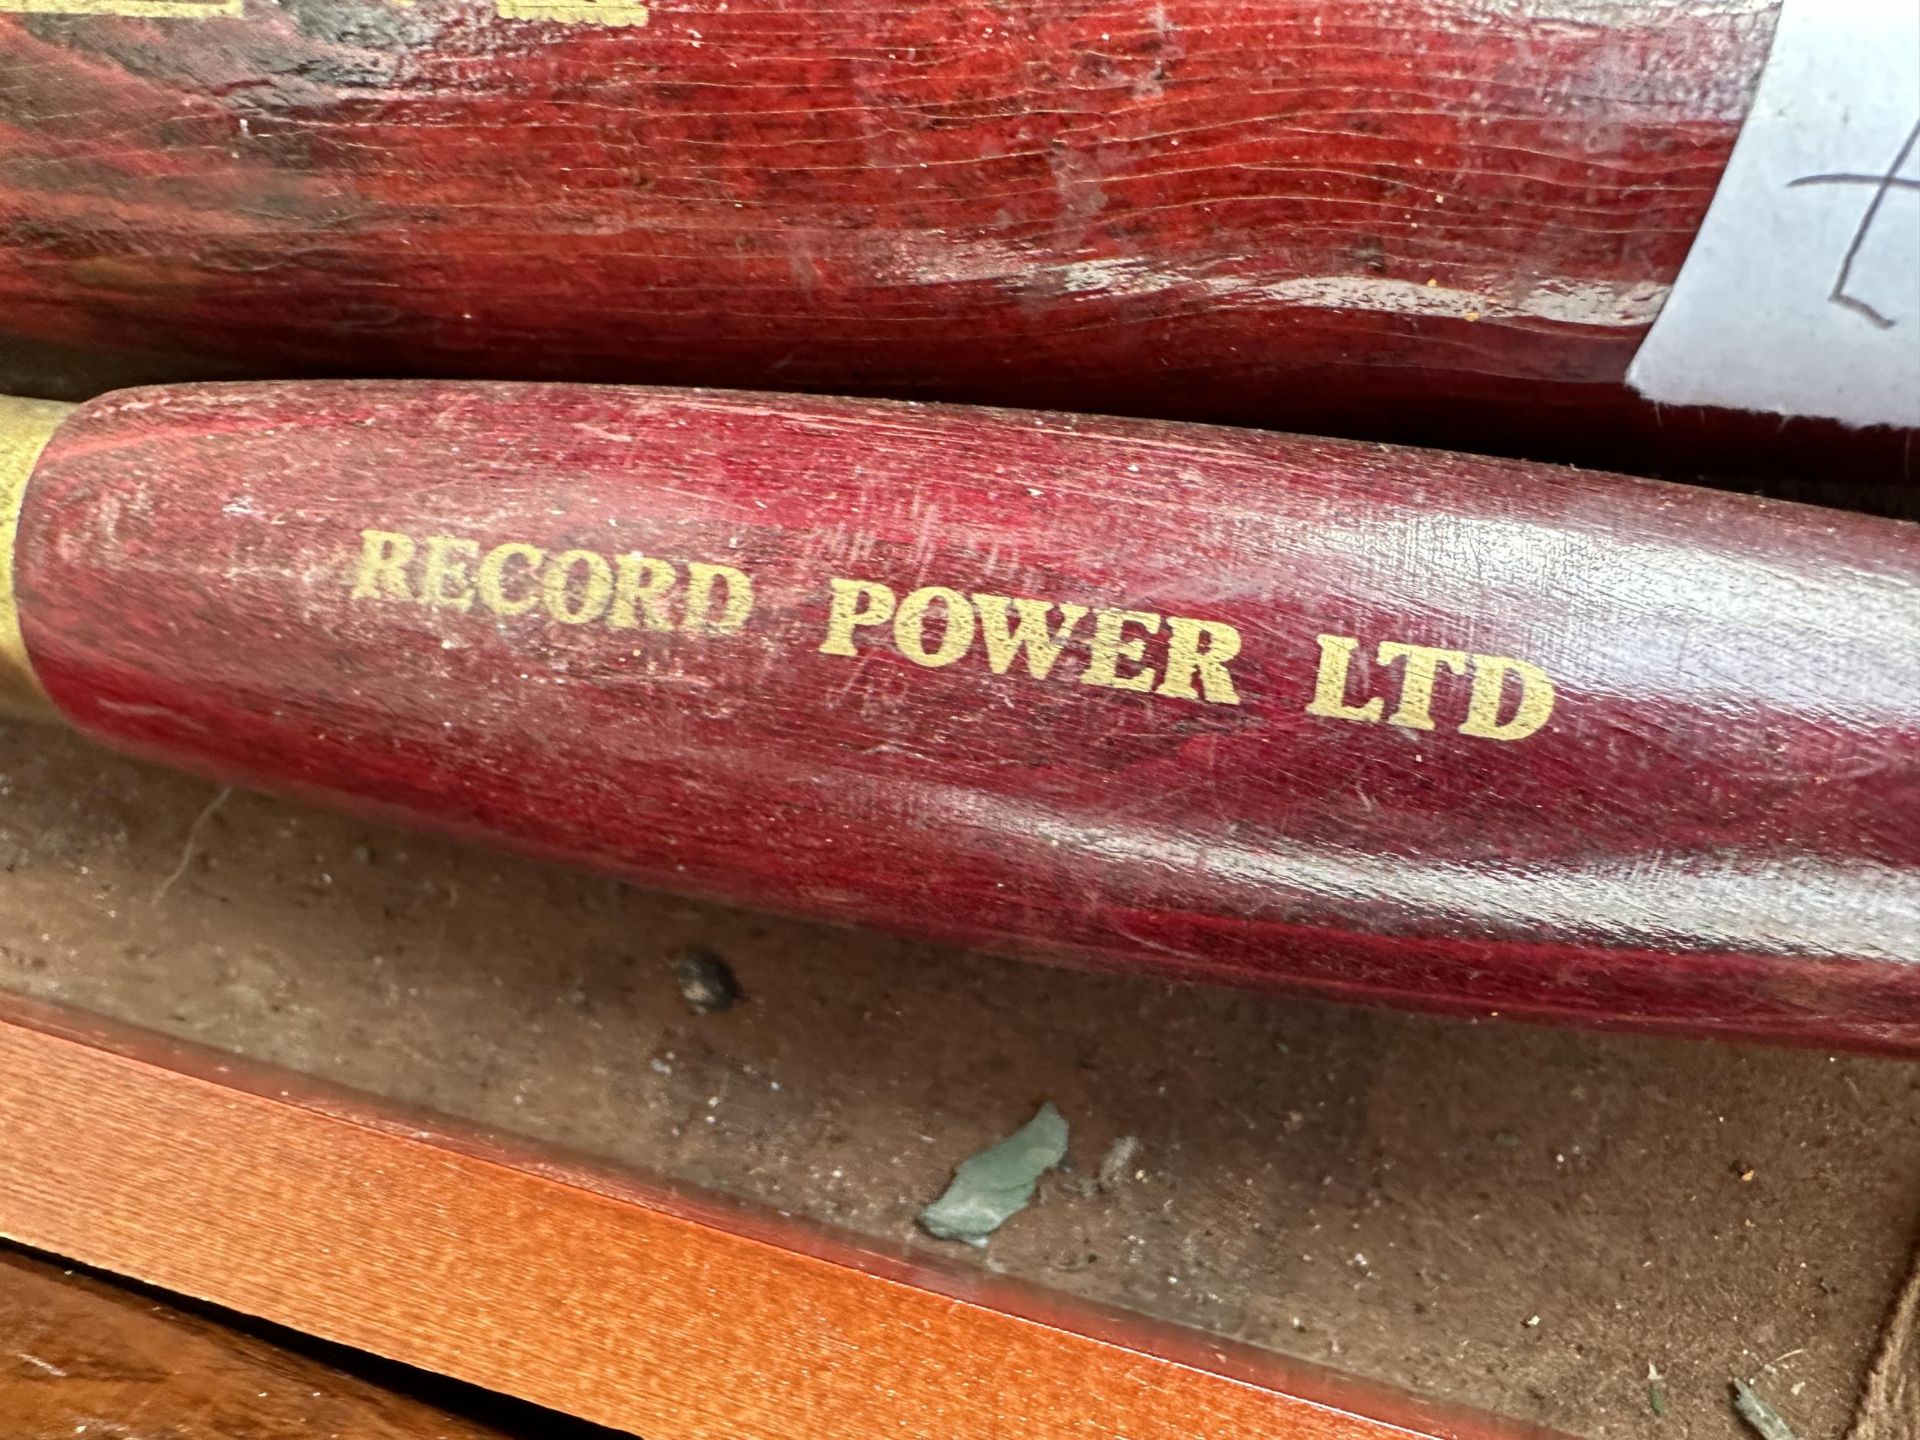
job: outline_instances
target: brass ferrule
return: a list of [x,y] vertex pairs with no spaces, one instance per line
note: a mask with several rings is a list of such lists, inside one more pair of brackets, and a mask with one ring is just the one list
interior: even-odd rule
[[53,432],[74,406],[56,403],[0,397],[0,717],[41,720],[57,718],[57,713],[34,674],[21,630],[14,583],[14,549],[21,509],[34,467]]

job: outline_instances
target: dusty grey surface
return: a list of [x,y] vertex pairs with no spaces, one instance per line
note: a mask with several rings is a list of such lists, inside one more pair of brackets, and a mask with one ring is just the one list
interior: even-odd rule
[[[239,794],[206,813],[216,787],[119,759],[53,731],[0,727],[0,985],[112,1015],[1048,1284],[1586,1436],[1723,1440],[1739,1433],[1725,1398],[1730,1375],[1753,1376],[1809,1440],[1840,1436],[1920,1220],[1920,1066],[1871,1059],[1451,1021],[1053,970],[673,899]],[[927,1239],[912,1222],[963,1157],[1018,1126],[1048,1099],[1072,1122],[1070,1164],[980,1252]],[[671,973],[674,954],[697,941],[729,961],[747,997],[724,1014],[692,1014]],[[1113,1140],[1138,1137],[1132,1164],[1106,1188],[1089,1183]],[[1666,1416],[1649,1406],[1648,1365],[1664,1376]]]

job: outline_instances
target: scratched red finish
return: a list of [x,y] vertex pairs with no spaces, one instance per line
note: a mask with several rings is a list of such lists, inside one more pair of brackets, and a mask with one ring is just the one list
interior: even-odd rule
[[[1552,467],[1178,425],[861,402],[563,386],[320,384],[154,388],[92,402],[57,431],[28,489],[16,555],[24,632],[36,671],[62,712],[100,740],[210,774],[615,871],[654,886],[1050,958],[1367,1000],[1920,1052],[1920,550],[1913,525]],[[1096,619],[1081,620],[1048,678],[992,670],[981,636],[947,665],[910,661],[890,624],[856,627],[850,656],[829,653],[831,578],[953,590],[1074,604],[1231,624],[1243,645],[1226,666],[1238,703],[1087,684]],[[1311,714],[1324,633],[1361,642],[1346,700],[1396,691],[1372,649],[1389,640],[1527,660],[1557,687],[1548,722],[1523,739],[1462,735],[1468,681],[1439,673],[1427,731]],[[611,627],[577,556],[555,620],[525,552],[504,572],[510,615],[474,598],[475,557],[508,543],[672,561],[664,622],[680,625],[693,560],[751,576],[752,610],[731,634]],[[399,572],[406,594],[355,597],[366,531],[473,539],[463,575],[429,587],[421,560]],[[947,629],[936,605],[913,642],[937,656]],[[1139,663],[1167,666],[1164,626]],[[422,604],[430,587],[469,606]]]
[[1626,365],[1688,253],[1756,84],[1775,14],[1752,0],[1022,0],[952,5],[709,0],[654,7],[647,25],[611,27],[501,18],[488,0],[248,0],[242,18],[0,17],[0,329],[14,336],[145,355],[131,370],[174,379],[221,370],[637,380],[916,395],[1382,434],[1477,433],[1475,445],[1592,443],[1654,422],[1620,387]]

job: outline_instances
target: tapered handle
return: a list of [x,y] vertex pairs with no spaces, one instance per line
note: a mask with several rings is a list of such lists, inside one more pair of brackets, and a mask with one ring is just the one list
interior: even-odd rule
[[214,775],[612,870],[655,886],[1054,958],[1396,1002],[1920,1051],[1920,551],[1911,525],[1549,467],[1174,425],[768,396],[555,386],[328,384],[156,388],[106,397],[59,421],[26,482],[13,549],[18,625],[35,687],[67,721],[110,743]]

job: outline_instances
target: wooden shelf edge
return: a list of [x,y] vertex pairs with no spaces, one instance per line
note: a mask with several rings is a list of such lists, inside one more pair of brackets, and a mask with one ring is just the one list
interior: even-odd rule
[[823,1437],[1088,1437],[1328,1440],[1542,1440],[1547,1431],[1386,1391],[1268,1353],[860,1242],[309,1079],[39,1001],[0,995],[0,1235],[13,1241],[657,1440],[819,1440]]

